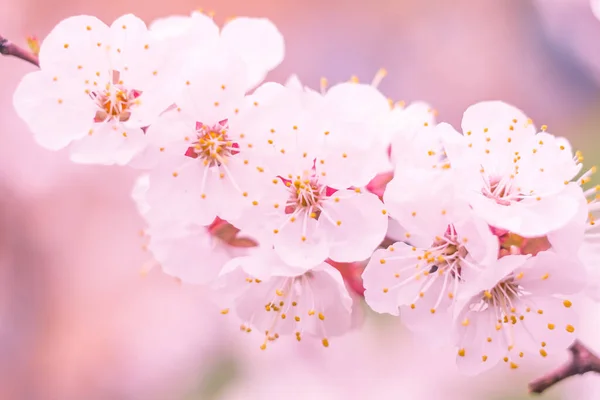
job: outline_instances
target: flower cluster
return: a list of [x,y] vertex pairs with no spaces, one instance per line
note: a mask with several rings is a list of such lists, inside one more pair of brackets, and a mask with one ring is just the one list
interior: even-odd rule
[[52,150],[67,148],[76,163],[127,165],[141,171],[132,195],[147,224],[148,248],[164,272],[188,283],[206,285],[222,305],[222,313],[239,317],[242,332],[258,332],[262,350],[280,337],[317,338],[327,348],[330,338],[351,330],[353,300],[344,267],[363,265],[364,299],[375,312],[399,315],[409,328],[433,343],[457,347],[457,365],[467,373],[478,373],[502,360],[513,369],[527,353],[544,356],[564,349],[574,341],[577,322],[574,305],[580,293],[600,298],[592,267],[600,252],[600,232],[594,232],[600,187],[583,190],[594,170],[581,173],[582,155],[573,153],[568,141],[540,129],[519,109],[498,101],[481,102],[466,109],[460,133],[446,123],[437,123],[435,113],[427,103],[393,103],[376,88],[386,73],[381,69],[369,85],[354,79],[329,87],[324,79],[318,91],[305,87],[295,75],[283,84],[262,81],[284,58],[284,39],[270,20],[238,17],[219,28],[210,17],[197,11],[188,16],[175,16],[157,20],[148,27],[134,15],[121,16],[110,27],[92,16],[76,16],[60,22],[42,43],[39,55],[40,70],[24,77],[14,95],[14,106],[40,145]]

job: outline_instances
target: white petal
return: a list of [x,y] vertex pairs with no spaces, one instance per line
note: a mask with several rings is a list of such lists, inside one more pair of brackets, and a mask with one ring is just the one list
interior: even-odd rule
[[121,124],[99,123],[93,125],[91,133],[72,143],[70,147],[71,161],[78,163],[87,164],[124,165],[131,161],[133,157],[141,151],[146,145],[145,136],[143,132],[140,128],[126,128]]
[[42,71],[27,74],[22,80],[13,95],[13,104],[18,115],[26,122],[33,133],[37,142],[44,147],[53,150],[61,149],[74,140],[84,137],[92,126],[96,108],[95,104],[85,92],[84,82],[74,81],[62,76],[56,78]]
[[268,72],[276,67],[283,61],[285,50],[284,41],[283,37],[274,24],[267,19],[261,18],[255,18],[239,17],[228,22],[223,28],[221,34],[221,40],[228,47],[233,50],[240,56],[247,66],[247,88],[250,88],[260,83]]
[[492,226],[508,230],[525,237],[539,237],[563,227],[574,217],[579,208],[580,200],[583,195],[579,186],[575,184],[569,184],[558,194],[538,198],[528,198],[518,202],[512,202],[509,206],[499,204],[493,199],[487,198],[482,195],[476,194],[470,198],[470,203],[476,213],[487,221]]
[[147,128],[146,133],[146,138],[147,144],[143,151],[138,155],[130,166],[138,168],[150,168],[166,156],[171,156],[176,155],[181,156],[185,154],[191,143],[191,139],[196,137],[195,122],[179,109],[173,109],[161,115],[157,121]]
[[162,229],[151,235],[149,247],[165,273],[179,278],[183,281],[194,284],[206,284],[217,278],[225,263],[231,259],[234,252],[229,252],[227,246],[211,236],[209,232],[203,227],[193,228],[189,227],[175,230]]
[[526,290],[536,296],[551,295],[556,295],[560,294],[564,295],[577,293],[583,289],[588,279],[588,277],[585,269],[578,259],[571,255],[563,256],[552,251],[543,251],[531,258],[521,267],[514,272],[518,276],[523,276],[519,280],[519,284],[523,286]]
[[[518,138],[523,136],[526,137],[535,134],[535,127],[524,113],[516,107],[500,101],[485,101],[474,104],[465,111],[462,121],[462,129],[463,133],[472,132],[473,135],[484,136],[484,131],[487,127],[487,133],[496,137],[510,135],[514,135]],[[512,125],[513,129],[509,129]]]
[[284,262],[294,267],[309,269],[321,263],[327,259],[329,255],[329,244],[326,237],[317,229],[317,221],[306,216],[300,216],[293,222],[288,222],[274,238],[274,249]]
[[[353,262],[367,259],[383,240],[387,231],[388,220],[387,213],[378,197],[370,193],[357,194],[351,191],[339,191],[332,195],[333,201],[329,201],[323,206],[323,210],[319,220],[322,229],[326,231],[331,244],[329,257],[333,260],[339,262]],[[339,197],[339,201],[334,200]]]
[[233,115],[236,108],[240,107],[246,90],[245,85],[245,66],[239,57],[222,49],[217,49],[207,57],[203,55],[191,55],[188,61],[174,83],[177,88],[181,90],[176,99],[176,103],[183,108],[194,112],[198,121],[208,125],[216,123]]
[[41,70],[51,74],[59,74],[65,77],[79,78],[83,84],[84,79],[95,79],[95,73],[107,74],[110,67],[108,52],[109,39],[109,27],[96,17],[83,15],[68,18],[57,24],[41,44],[39,58]]

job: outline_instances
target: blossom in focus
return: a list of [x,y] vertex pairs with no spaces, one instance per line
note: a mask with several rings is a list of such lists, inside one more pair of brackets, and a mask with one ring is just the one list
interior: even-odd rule
[[468,108],[463,117],[462,126],[463,134],[459,134],[449,125],[444,123],[437,126],[450,164],[457,175],[455,183],[465,199],[475,211],[491,225],[527,237],[540,236],[564,226],[576,213],[582,194],[578,184],[570,181],[579,173],[581,166],[577,155],[573,156],[568,140],[547,134],[544,126],[541,132],[537,133],[531,121],[519,110],[502,102],[493,101],[478,103]]
[[[257,183],[265,167],[267,141],[266,133],[260,130],[266,120],[275,118],[269,114],[269,83],[260,87],[250,96],[245,95],[250,84],[249,71],[261,69],[264,73],[279,63],[271,62],[266,66],[260,59],[244,58],[242,52],[223,38],[241,37],[254,38],[258,47],[260,40],[276,41],[280,34],[268,20],[240,19],[238,23],[231,22],[222,30],[220,40],[218,29],[211,19],[201,14],[195,14],[187,20],[191,28],[171,39],[176,41],[185,40],[190,34],[194,39],[199,31],[214,31],[215,37],[211,40],[204,36],[203,48],[188,49],[181,72],[174,80],[176,107],[166,112],[147,131],[149,145],[134,162],[134,166],[150,169],[150,184],[148,199],[153,213],[164,213],[168,219],[207,225],[217,217],[233,222],[238,218],[243,209],[261,198],[262,188]],[[177,22],[168,18],[154,27],[162,32]],[[283,45],[271,49],[272,59],[282,61]]]
[[483,221],[472,215],[461,218],[446,218],[447,224],[427,247],[416,247],[402,242],[396,243],[386,249],[376,250],[363,274],[366,302],[374,311],[396,315],[401,314],[402,321],[411,329],[424,334],[439,342],[449,338],[438,333],[451,325],[456,301],[465,282],[474,279],[482,270],[496,268],[499,246],[497,238]]
[[572,257],[565,257],[551,251],[543,251],[532,257],[521,255],[510,255],[500,258],[496,267],[486,269],[474,280],[467,283],[459,301],[461,306],[456,319],[456,343],[458,347],[457,364],[461,371],[468,374],[476,374],[492,367],[502,360],[513,369],[518,368],[521,359],[531,355],[544,357],[562,352],[574,341],[577,319],[574,309],[572,295],[577,293],[582,289],[587,278],[585,270],[579,261]]
[[223,294],[222,299],[229,298],[231,308],[223,309],[222,314],[229,314],[233,310],[242,321],[241,330],[248,333],[258,331],[263,338],[261,349],[266,349],[268,343],[275,341],[281,336],[295,336],[296,341],[300,341],[307,336],[318,338],[325,347],[329,347],[329,338],[341,335],[351,328],[352,301],[339,271],[328,264],[321,263],[309,271],[295,270],[281,260],[273,250],[263,249],[249,256],[235,258],[227,264],[215,286]]
[[308,269],[330,258],[341,263],[366,260],[383,239],[387,228],[387,212],[378,197],[361,189],[375,174],[369,163],[371,139],[367,135],[369,124],[376,124],[378,113],[379,107],[371,101],[376,97],[388,112],[386,101],[373,87],[349,83],[331,88],[324,96],[308,91],[298,90],[295,86],[274,88],[270,94],[278,106],[269,110],[271,118],[263,119],[265,136],[264,141],[271,146],[271,156],[265,158],[267,166],[262,182],[268,182],[262,200],[255,201],[239,221],[239,227],[259,237],[262,245],[272,244],[281,258],[289,265]]
[[142,128],[149,125],[173,102],[169,83],[176,69],[170,62],[167,48],[148,31],[143,21],[132,15],[126,15],[119,18],[109,27],[97,18],[90,16],[77,16],[68,18],[60,22],[43,41],[39,55],[40,71],[32,72],[23,78],[14,94],[14,106],[19,115],[28,125],[38,143],[48,149],[56,150],[69,146],[72,160],[81,163],[112,164],[125,164],[146,145]]

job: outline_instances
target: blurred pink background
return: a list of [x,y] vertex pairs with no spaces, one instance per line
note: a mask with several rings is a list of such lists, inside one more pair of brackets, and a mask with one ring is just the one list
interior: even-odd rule
[[[20,78],[34,68],[17,59],[1,58],[0,103],[0,400],[93,399],[129,400],[302,399],[526,399],[526,381],[561,363],[561,359],[532,361],[515,372],[501,367],[476,378],[461,377],[453,370],[454,350],[431,351],[401,328],[398,320],[368,313],[364,324],[358,331],[333,341],[330,348],[281,341],[263,353],[248,336],[240,335],[234,321],[220,315],[200,288],[180,284],[152,269],[145,277],[140,272],[150,256],[143,251],[142,223],[129,196],[135,172],[122,168],[72,165],[64,152],[54,153],[38,148],[13,110],[11,96]],[[598,85],[600,81],[600,22],[593,17],[587,0],[350,0],[267,0],[245,1],[224,0],[151,2],[138,0],[106,2],[52,0],[0,0],[0,34],[24,45],[26,35],[35,34],[42,39],[59,20],[75,14],[94,14],[108,23],[120,15],[132,12],[149,23],[155,18],[172,14],[187,14],[198,7],[215,12],[218,23],[233,15],[270,17],[286,37],[287,57],[270,78],[281,82],[294,72],[307,84],[317,86],[321,75],[336,83],[355,75],[368,82],[382,66],[390,73],[379,88],[394,100],[426,100],[439,110],[439,120],[459,124],[463,110],[476,101],[500,98],[525,110],[538,125],[547,124],[551,133],[568,137],[584,153],[588,166],[600,160]],[[576,377],[546,392],[544,399],[600,399],[600,376]],[[589,304],[581,336],[593,349],[600,351],[600,309]]]

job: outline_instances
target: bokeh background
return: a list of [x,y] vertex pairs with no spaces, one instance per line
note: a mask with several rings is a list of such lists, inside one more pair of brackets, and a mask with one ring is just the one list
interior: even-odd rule
[[[37,147],[12,108],[11,96],[20,78],[34,68],[17,59],[1,58],[0,71],[0,400],[202,400],[341,399],[476,400],[527,399],[527,382],[567,359],[567,355],[549,360],[530,360],[515,372],[502,366],[473,379],[456,374],[453,349],[429,350],[422,341],[406,332],[397,319],[375,315],[358,306],[356,331],[334,341],[328,350],[314,344],[281,341],[264,352],[238,330],[235,322],[219,314],[201,289],[175,282],[155,269],[148,271],[149,258],[139,231],[144,227],[129,197],[134,172],[121,168],[72,165],[64,152],[52,153]],[[317,86],[322,75],[335,83],[355,75],[368,82],[380,66],[390,71],[380,88],[394,100],[427,100],[439,111],[439,120],[459,124],[463,110],[477,100],[502,99],[524,109],[538,125],[547,124],[550,132],[568,137],[585,154],[587,167],[600,160],[600,21],[595,19],[586,0],[204,0],[201,4],[191,0],[148,1],[144,0],[95,1],[87,0],[0,0],[0,33],[23,46],[27,34],[43,38],[60,19],[77,14],[94,14],[108,23],[124,13],[135,13],[147,22],[171,14],[186,14],[197,8],[215,12],[218,23],[235,15],[264,16],[274,20],[286,38],[287,58],[269,78],[281,82],[294,72],[307,84]],[[589,375],[564,382],[545,393],[543,399],[600,399],[600,376]],[[580,333],[587,345],[600,352],[600,310],[588,303]]]

